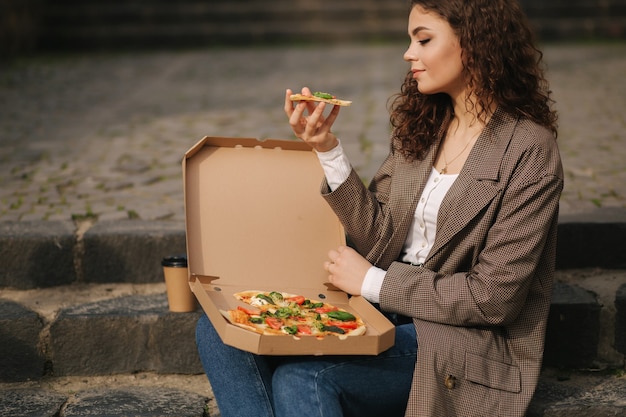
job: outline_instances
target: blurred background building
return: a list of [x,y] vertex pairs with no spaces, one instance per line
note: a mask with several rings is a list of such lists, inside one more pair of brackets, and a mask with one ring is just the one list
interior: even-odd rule
[[[286,43],[344,42],[348,41],[369,42],[404,40],[407,11],[407,0],[101,0],[0,0],[0,52],[3,57],[41,51],[220,46]],[[570,40],[626,39],[626,0],[520,0],[541,40],[550,41]]]

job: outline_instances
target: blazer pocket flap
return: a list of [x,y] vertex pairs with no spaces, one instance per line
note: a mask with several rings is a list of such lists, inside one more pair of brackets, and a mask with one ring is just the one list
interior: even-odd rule
[[521,374],[519,368],[516,366],[485,358],[480,356],[466,351],[465,378],[468,380],[489,387],[515,393],[521,392]]

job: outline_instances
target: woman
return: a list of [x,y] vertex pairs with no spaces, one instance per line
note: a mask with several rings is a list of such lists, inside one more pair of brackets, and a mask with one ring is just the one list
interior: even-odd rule
[[361,295],[391,315],[412,318],[412,323],[397,325],[396,346],[376,357],[259,357],[221,345],[206,318],[198,324],[198,346],[223,417],[239,407],[238,415],[277,416],[311,415],[316,416],[524,416],[539,376],[554,271],[558,205],[563,179],[556,139],[556,114],[550,108],[549,92],[539,64],[542,54],[534,47],[531,32],[517,2],[504,0],[412,0],[407,31],[412,41],[403,58],[412,66],[392,107],[392,142],[389,154],[367,189],[352,168],[331,128],[339,113],[337,105],[325,116],[325,104],[292,103],[286,91],[285,110],[295,135],[315,148],[326,175],[321,192],[342,222],[353,246],[332,249],[325,264],[331,283],[350,294]]

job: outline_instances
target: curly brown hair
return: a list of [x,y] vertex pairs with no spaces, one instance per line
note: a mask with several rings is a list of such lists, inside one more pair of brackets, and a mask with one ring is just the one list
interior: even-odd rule
[[[551,130],[556,139],[557,133],[557,113],[550,107],[553,103],[542,65],[543,54],[535,45],[534,35],[525,15],[516,0],[410,0],[410,11],[416,6],[437,14],[448,22],[460,41],[465,72],[475,103],[466,98],[467,110],[475,110],[479,119],[484,122],[490,116],[486,113],[495,105],[512,115],[529,119]],[[418,91],[417,82],[409,71],[399,93],[392,98],[390,119],[398,149],[408,159],[421,159],[431,145],[445,135],[454,114],[450,97],[445,94],[426,95]]]

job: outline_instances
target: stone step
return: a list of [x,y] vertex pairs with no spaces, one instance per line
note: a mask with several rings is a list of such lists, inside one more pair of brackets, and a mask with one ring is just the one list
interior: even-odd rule
[[[184,222],[125,220],[74,223],[67,221],[23,222],[0,222],[0,257],[3,261],[3,266],[0,270],[0,288],[28,289],[61,286],[74,284],[111,283],[133,283],[138,284],[163,282],[161,263],[162,257],[186,252]],[[569,215],[560,217],[557,253],[557,269],[603,268],[608,269],[626,269],[626,259],[622,250],[626,245],[626,210],[606,208],[598,211],[593,216],[581,215]]]
[[180,46],[237,44],[304,41],[396,39],[405,33],[406,17],[406,4],[402,2],[384,2],[373,0],[340,2],[325,0],[313,2],[278,0],[272,2],[248,1],[244,4],[224,1],[208,2],[190,0],[178,2],[155,1],[150,3],[141,1],[119,2],[78,2],[71,0],[65,0],[47,5],[44,10],[42,46],[113,46],[120,45],[147,46],[156,44],[161,46],[176,45]]
[[[0,347],[0,381],[13,382],[42,379],[48,376],[92,376],[142,372],[192,374],[203,373],[195,347],[195,325],[201,313],[201,309],[191,313],[172,313],[168,309],[164,284],[84,284],[33,290],[0,290],[0,327],[3,341]],[[623,336],[626,332],[626,270],[570,270],[558,272],[548,326],[544,362],[546,366],[579,369],[623,368],[626,349]]]
[[[75,0],[58,0],[54,2],[46,2],[42,11],[40,45],[45,48],[127,47],[217,45],[281,42],[404,40],[407,14],[406,2],[373,0],[347,1],[320,0],[315,2],[284,0],[268,2],[249,0],[244,2],[186,0],[174,2],[159,0],[150,2],[141,0],[125,1],[109,1],[99,0],[87,2]],[[569,39],[585,37],[623,37],[625,30],[626,0],[600,1],[555,1],[521,0],[522,6],[543,39]]]
[[169,313],[164,284],[92,284],[23,291],[0,291],[0,321],[4,340],[0,348],[0,381],[20,381],[40,379],[48,375],[61,376],[79,375],[90,376],[147,371],[159,374],[177,373],[184,374],[196,374],[202,372],[195,345],[195,325],[200,315],[200,310],[190,313]]
[[[244,2],[187,0],[173,2],[164,0],[91,1],[63,0],[43,2],[39,0],[2,0],[0,20],[4,29],[0,40],[0,56],[8,57],[38,50],[88,50],[114,48],[143,48],[225,46],[241,44],[292,43],[406,41],[406,2],[373,0],[347,1],[338,2],[331,0],[306,1],[276,0],[269,2],[250,0]],[[623,39],[626,33],[626,0],[585,0],[567,1],[519,0],[541,40]]]
[[[76,284],[58,287],[26,290],[4,289],[0,292],[0,416],[73,416],[86,415],[131,416],[214,416],[219,415],[198,358],[194,338],[195,324],[201,312],[169,313],[164,283],[140,284]],[[625,348],[622,337],[626,332],[626,270],[589,270],[558,271],[549,323],[544,370],[539,388],[528,416],[609,416],[625,411],[626,378],[622,377]]]
[[3,260],[3,267],[0,273],[0,288],[5,287],[21,289],[47,288],[72,284],[115,283],[157,283],[163,280],[161,259],[167,256],[186,252],[184,223],[169,221],[128,221],[99,222],[94,225],[87,221],[78,225],[68,221],[17,222],[0,222],[0,255]]

